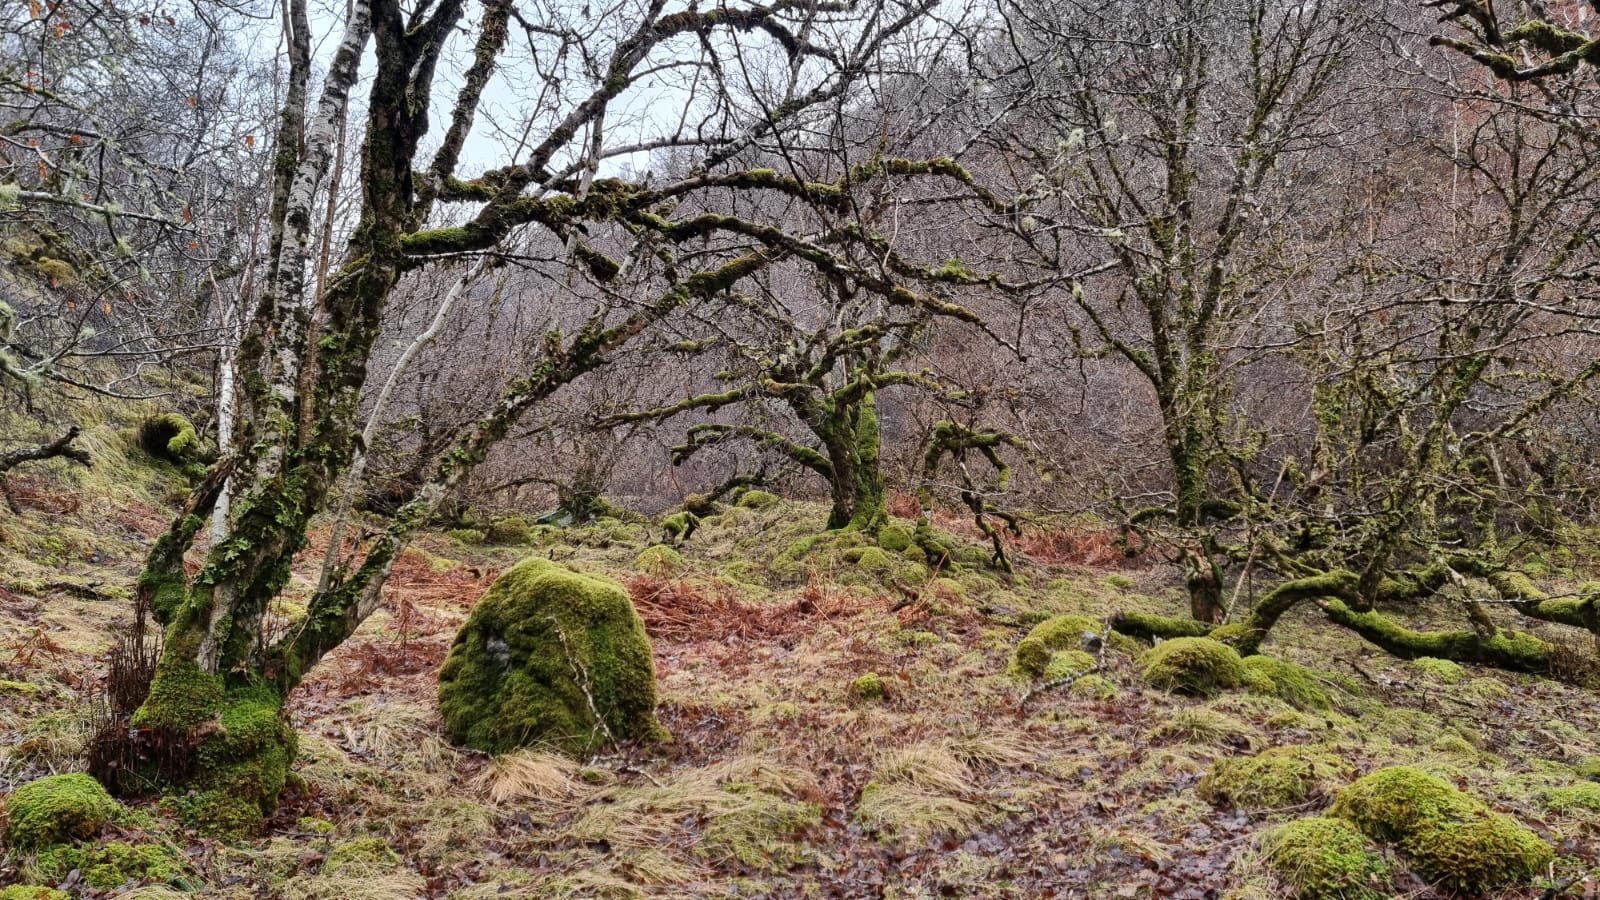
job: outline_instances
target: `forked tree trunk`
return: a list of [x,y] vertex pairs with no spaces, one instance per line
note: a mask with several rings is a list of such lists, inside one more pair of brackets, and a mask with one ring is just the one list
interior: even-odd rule
[[831,463],[830,481],[832,504],[827,528],[856,530],[875,535],[888,521],[886,488],[881,465],[881,438],[874,394],[868,393],[855,403],[835,399],[822,428],[818,429]]

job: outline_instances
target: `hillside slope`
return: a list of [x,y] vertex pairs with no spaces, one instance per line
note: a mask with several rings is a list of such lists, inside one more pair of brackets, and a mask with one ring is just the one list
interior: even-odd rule
[[[488,529],[422,536],[400,562],[381,610],[296,693],[290,705],[300,740],[297,783],[266,839],[232,846],[193,837],[155,804],[137,807],[73,853],[8,851],[0,865],[0,884],[63,885],[73,896],[388,897],[880,896],[1269,898],[1290,894],[1262,836],[1327,808],[1339,788],[1370,771],[1402,764],[1434,773],[1533,828],[1559,856],[1534,882],[1497,897],[1594,896],[1599,884],[1600,771],[1600,716],[1592,693],[1556,682],[1433,661],[1401,662],[1302,616],[1276,630],[1266,652],[1310,670],[1195,697],[1148,685],[1144,649],[1112,635],[1103,648],[1052,664],[1096,667],[1092,675],[1053,687],[1012,673],[1015,647],[1036,625],[1066,613],[1101,619],[1132,608],[1177,615],[1184,603],[1166,570],[1120,559],[1091,528],[1038,534],[1012,583],[981,567],[977,542],[951,535],[967,565],[936,573],[912,559],[819,534],[824,507],[783,501],[724,508],[679,548],[654,549],[661,527],[613,520],[561,531],[508,520]],[[51,773],[81,769],[108,649],[130,620],[127,588],[181,481],[176,472],[146,465],[114,424],[90,430],[97,468],[42,465],[24,480],[25,515],[1,519],[0,790]],[[580,763],[529,750],[491,760],[442,740],[435,701],[436,669],[467,612],[498,571],[531,553],[615,578],[629,587],[652,635],[670,746],[619,749]],[[1441,897],[1394,855],[1337,896]],[[306,597],[316,539],[282,604]],[[1237,760],[1294,759],[1289,769],[1246,769]]]

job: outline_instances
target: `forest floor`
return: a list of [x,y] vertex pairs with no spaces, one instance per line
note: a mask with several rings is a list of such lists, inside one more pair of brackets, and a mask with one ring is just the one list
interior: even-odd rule
[[[1136,652],[1114,647],[1101,657],[1106,685],[1040,692],[1007,672],[1015,646],[1035,623],[1061,612],[1101,617],[1129,608],[1177,614],[1183,607],[1169,567],[1123,559],[1094,528],[1054,527],[1023,542],[1014,581],[971,565],[919,584],[915,569],[851,564],[838,547],[797,548],[821,529],[822,506],[786,501],[760,509],[727,507],[671,554],[639,554],[662,536],[656,526],[616,523],[534,534],[532,542],[491,546],[470,533],[421,535],[394,571],[384,606],[291,697],[303,786],[289,796],[264,839],[229,845],[190,835],[152,800],[100,838],[155,849],[165,864],[129,867],[119,887],[104,873],[42,871],[38,857],[0,856],[0,883],[61,883],[77,896],[334,898],[735,896],[856,897],[1271,898],[1285,895],[1263,860],[1259,837],[1276,824],[1315,814],[1341,783],[1386,764],[1424,767],[1529,825],[1556,846],[1559,856],[1546,881],[1501,897],[1600,897],[1600,792],[1584,791],[1575,765],[1600,751],[1600,706],[1591,692],[1527,675],[1398,661],[1301,613],[1277,629],[1265,652],[1312,668],[1333,702],[1322,710],[1236,689],[1207,699],[1176,696],[1144,685]],[[24,515],[0,517],[0,791],[44,774],[80,769],[110,646],[131,621],[128,594],[142,557],[182,490],[176,473],[141,464],[113,427],[101,424],[86,435],[96,469],[42,466],[15,477]],[[668,746],[619,748],[580,763],[529,750],[496,759],[450,747],[439,729],[435,675],[455,632],[497,573],[532,552],[618,579],[631,589],[652,636]],[[1277,746],[1316,744],[1337,760],[1336,776],[1290,808],[1241,811],[1211,805],[1196,788],[1215,763]],[[308,594],[320,547],[315,539],[278,613],[286,619]],[[1400,868],[1383,889],[1399,897],[1443,897]],[[1405,612],[1412,624],[1443,624],[1449,611],[1420,606]],[[863,696],[852,686],[866,673],[878,675],[884,697]]]

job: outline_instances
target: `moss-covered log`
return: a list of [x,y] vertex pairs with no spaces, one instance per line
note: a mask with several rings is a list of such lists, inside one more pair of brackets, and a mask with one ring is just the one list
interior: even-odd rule
[[1167,640],[1184,637],[1203,637],[1212,633],[1216,626],[1192,619],[1165,616],[1141,612],[1121,612],[1111,618],[1111,627],[1118,633],[1147,641],[1157,639]]
[[1406,628],[1378,611],[1356,612],[1340,600],[1330,600],[1323,607],[1329,620],[1353,631],[1388,652],[1404,659],[1431,657],[1459,662],[1481,664],[1509,670],[1542,674],[1550,672],[1553,648],[1546,641],[1526,632],[1498,628],[1487,634],[1470,631],[1421,632]]

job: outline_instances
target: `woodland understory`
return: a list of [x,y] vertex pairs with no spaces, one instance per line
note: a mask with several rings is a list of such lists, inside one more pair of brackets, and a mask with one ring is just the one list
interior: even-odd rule
[[1600,44],[1600,0],[1315,0],[1015,0],[949,5],[929,1],[355,0],[346,3],[31,1],[0,33],[0,726],[6,737],[0,900],[98,896],[765,896],[1594,897],[1600,762],[1591,712],[1600,681]]

